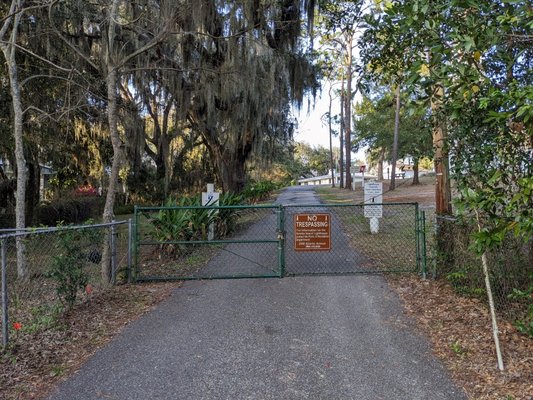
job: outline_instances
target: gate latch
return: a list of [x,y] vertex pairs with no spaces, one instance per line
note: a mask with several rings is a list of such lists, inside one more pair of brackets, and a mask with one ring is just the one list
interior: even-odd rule
[[277,240],[281,240],[280,241],[285,239],[285,232],[283,231],[277,231]]

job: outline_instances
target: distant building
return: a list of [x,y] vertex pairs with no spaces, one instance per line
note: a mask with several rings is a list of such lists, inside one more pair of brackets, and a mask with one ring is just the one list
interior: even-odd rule
[[[323,175],[309,178],[302,178],[297,181],[297,184],[301,186],[316,185],[331,185],[332,179],[331,174],[331,170],[327,175]],[[363,174],[355,171],[352,175],[352,180],[353,186],[357,182],[361,182]],[[340,173],[334,171],[335,184],[338,185],[340,184]],[[365,174],[365,179],[373,179],[376,177]]]

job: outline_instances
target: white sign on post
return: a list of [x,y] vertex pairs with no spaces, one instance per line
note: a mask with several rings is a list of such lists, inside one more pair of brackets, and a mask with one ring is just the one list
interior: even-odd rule
[[[219,201],[220,193],[214,191],[214,184],[207,184],[207,191],[202,193],[202,206],[212,206],[219,207]],[[214,240],[214,225],[215,224],[211,223],[208,228],[208,241]],[[213,210],[214,214],[218,212],[218,210]]]
[[379,218],[382,218],[383,215],[382,210],[383,208],[381,204],[383,201],[383,194],[382,183],[373,181],[371,182],[365,182],[364,187],[364,216],[370,219],[370,230],[372,234],[378,233],[379,229]]

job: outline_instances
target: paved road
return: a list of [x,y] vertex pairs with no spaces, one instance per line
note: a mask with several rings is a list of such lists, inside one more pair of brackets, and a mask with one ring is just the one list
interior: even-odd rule
[[[426,340],[413,329],[413,322],[403,315],[398,299],[380,276],[328,276],[275,279],[250,279],[188,282],[154,310],[126,327],[122,334],[101,350],[72,377],[58,387],[48,400],[99,399],[343,399],[373,400],[384,399],[466,399],[462,392],[454,386],[441,366],[432,356]],[[282,195],[296,198],[301,203],[306,196],[313,196],[310,188],[293,188]]]

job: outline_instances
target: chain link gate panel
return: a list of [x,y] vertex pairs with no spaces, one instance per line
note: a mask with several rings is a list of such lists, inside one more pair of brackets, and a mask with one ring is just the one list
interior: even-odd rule
[[266,206],[231,206],[207,207],[199,206],[177,207],[135,207],[135,281],[157,280],[208,279],[226,278],[277,277],[281,276],[282,239],[280,234],[282,221],[282,211],[279,206],[270,205]]
[[[374,273],[381,272],[417,272],[420,266],[418,207],[416,203],[386,203],[382,204],[336,205],[303,205],[285,206],[286,233],[285,256],[285,275],[291,275]],[[378,209],[380,217],[373,221],[374,227],[372,234],[369,215],[375,215]]]
[[[418,205],[414,203],[386,203],[382,204],[338,205],[288,205],[197,207],[135,207],[135,279],[139,281],[148,280],[235,278],[262,277],[281,277],[287,275],[342,274],[392,272],[422,272],[420,266],[425,265],[423,224],[419,223]],[[379,208],[379,218],[371,223],[368,217],[374,215]],[[209,238],[210,225],[215,237]]]

